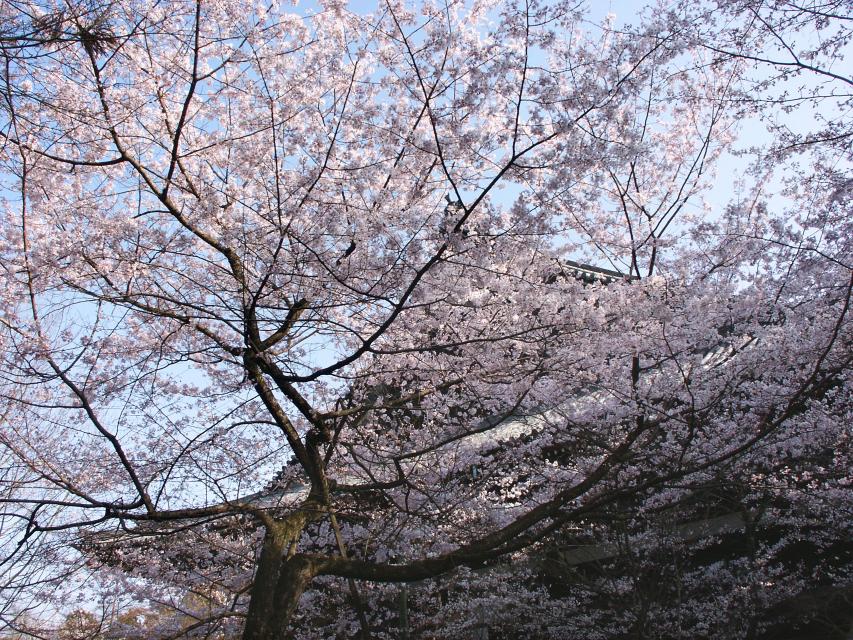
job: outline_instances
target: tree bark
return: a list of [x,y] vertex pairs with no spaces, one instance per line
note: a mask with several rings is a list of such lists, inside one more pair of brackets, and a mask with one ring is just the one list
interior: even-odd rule
[[274,527],[268,527],[266,532],[253,587],[243,636],[243,640],[279,640],[286,637],[288,627],[303,592],[317,574],[316,563],[303,555],[295,555],[289,558],[284,557],[292,537]]

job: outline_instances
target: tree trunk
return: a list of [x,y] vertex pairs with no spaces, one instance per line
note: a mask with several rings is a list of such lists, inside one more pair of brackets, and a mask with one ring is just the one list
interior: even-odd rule
[[311,560],[301,555],[285,558],[285,554],[291,538],[278,531],[268,528],[266,532],[253,587],[243,636],[243,640],[280,640],[286,637],[287,630],[293,615],[296,611],[301,595],[316,574],[316,568]]

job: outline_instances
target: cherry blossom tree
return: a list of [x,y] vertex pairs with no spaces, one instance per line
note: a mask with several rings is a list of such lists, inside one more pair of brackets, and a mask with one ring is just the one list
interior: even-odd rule
[[[142,612],[149,637],[393,637],[401,585],[410,583],[411,621],[436,637],[472,636],[484,613],[508,636],[755,637],[767,620],[727,624],[738,611],[768,611],[812,586],[849,587],[850,479],[852,260],[849,79],[840,67],[850,36],[849,6],[751,2],[658,6],[634,27],[594,16],[576,2],[384,2],[364,13],[330,0],[313,9],[229,1],[3,1],[2,225],[0,480],[3,622],[14,629],[65,603],[69,593]],[[720,159],[738,149],[745,122],[769,121],[771,140],[729,190],[730,202],[706,201]],[[577,545],[595,548],[601,561],[631,557],[630,568],[542,579],[542,558]],[[695,559],[731,530],[745,531],[748,549],[726,565]],[[805,104],[823,120],[807,130],[788,130],[791,113]],[[133,638],[139,626],[104,614],[97,628]],[[802,537],[811,540],[810,564],[781,557]],[[711,539],[691,532],[711,512],[724,523]],[[617,617],[600,603],[622,601]],[[564,553],[551,563],[578,566]]]

